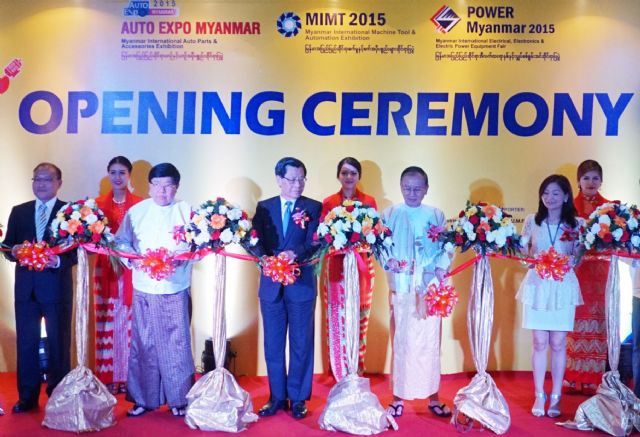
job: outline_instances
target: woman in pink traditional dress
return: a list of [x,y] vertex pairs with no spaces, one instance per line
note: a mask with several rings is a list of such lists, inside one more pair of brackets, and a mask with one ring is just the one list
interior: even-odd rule
[[[132,290],[131,270],[118,268],[115,270],[108,257],[104,255],[98,255],[94,274],[96,342],[95,373],[113,394],[126,391],[127,373],[130,343]],[[129,192],[129,186],[132,164],[126,157],[118,156],[109,161],[107,169],[112,190],[106,194],[96,198],[96,202],[108,219],[111,230],[115,235],[128,209],[143,199]]]
[[[576,310],[575,330],[569,334],[567,342],[568,354],[565,388],[566,393],[580,390],[586,395],[593,395],[606,369],[607,359],[607,340],[605,318],[605,291],[609,268],[609,262],[602,260],[585,260],[575,268],[584,301],[584,305]],[[577,176],[579,187],[579,193],[573,201],[579,216],[585,219],[599,206],[609,201],[598,193],[602,182],[603,171],[599,163],[593,160],[587,160],[578,165]]]
[[[323,270],[320,278],[324,301],[327,302],[327,326],[329,353],[331,369],[337,381],[347,375],[347,366],[345,348],[344,325],[341,321],[344,314],[344,288],[343,255],[330,256],[324,260]],[[340,191],[324,199],[323,204],[321,219],[335,207],[342,205],[343,201],[348,199],[360,201],[364,205],[378,209],[374,198],[358,190],[357,185],[360,180],[362,171],[360,162],[353,157],[346,157],[339,162],[337,168],[337,177],[341,185]],[[373,260],[366,254],[362,254],[363,265],[359,265],[360,299],[360,320],[358,373],[362,374],[364,370],[364,359],[366,348],[366,335],[369,319],[374,281],[374,275]]]
[[[532,366],[535,391],[535,399],[531,411],[534,416],[545,416],[545,405],[547,397],[544,391],[544,383],[547,366],[547,353],[551,349],[551,366],[552,386],[549,406],[546,414],[550,417],[560,416],[560,398],[566,363],[566,343],[567,333],[573,330],[576,307],[582,303],[578,281],[572,268],[562,280],[542,279],[534,269],[530,269],[525,276],[516,297],[523,304],[523,328],[532,330],[533,340]],[[539,204],[537,214],[526,217],[523,232],[523,242],[526,246],[530,255],[534,256],[553,247],[558,254],[570,257],[569,262],[573,264],[572,258],[579,245],[579,223],[572,200],[571,185],[567,178],[561,175],[551,175],[542,182],[539,189]]]

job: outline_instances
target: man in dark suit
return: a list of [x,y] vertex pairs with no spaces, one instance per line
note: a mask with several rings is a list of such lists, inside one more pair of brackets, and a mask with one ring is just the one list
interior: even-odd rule
[[[70,331],[72,308],[72,267],[77,261],[76,255],[74,251],[58,255],[51,255],[44,271],[36,272],[16,264],[15,273],[15,303],[17,358],[17,376],[19,399],[12,409],[13,413],[21,413],[32,409],[38,405],[41,378],[38,349],[40,337],[41,317],[45,319],[49,350],[49,367],[47,393],[49,397],[55,387],[70,370]],[[62,183],[61,170],[52,163],[41,163],[33,170],[32,187],[36,200],[24,203],[13,207],[8,222],[4,243],[12,248],[12,252],[4,255],[12,261],[16,262],[15,253],[22,243],[50,239],[50,224],[57,212],[65,203],[55,198]]]
[[[300,275],[293,284],[285,286],[261,274],[259,289],[259,297],[264,330],[264,349],[270,388],[270,399],[259,411],[259,416],[272,416],[280,409],[288,410],[290,400],[293,418],[305,418],[307,411],[305,401],[310,399],[313,373],[314,325],[314,316],[316,297],[316,280],[312,264],[300,267]],[[276,180],[280,190],[280,195],[258,203],[252,223],[259,236],[257,254],[271,256],[283,253],[290,259],[300,263],[306,261],[316,252],[318,245],[314,243],[313,236],[318,226],[322,203],[302,196],[306,180],[306,167],[298,159],[287,157],[280,160],[275,167]],[[288,330],[289,338],[289,367],[287,371],[285,360],[285,347]]]

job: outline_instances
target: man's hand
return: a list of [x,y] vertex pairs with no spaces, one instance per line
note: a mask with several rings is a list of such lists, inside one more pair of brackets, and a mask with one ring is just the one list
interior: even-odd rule
[[51,255],[48,260],[46,266],[46,268],[58,268],[60,265],[60,259],[58,255]]
[[435,270],[435,275],[439,282],[442,283],[444,282],[447,272],[446,270],[438,267]]
[[292,262],[296,259],[296,253],[291,250],[287,250],[282,252],[279,254],[288,257],[286,258]]

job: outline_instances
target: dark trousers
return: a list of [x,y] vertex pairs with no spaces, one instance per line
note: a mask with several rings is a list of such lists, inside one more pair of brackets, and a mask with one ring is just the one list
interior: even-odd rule
[[17,377],[19,398],[25,402],[36,403],[39,397],[41,377],[38,348],[41,335],[41,320],[44,316],[48,340],[49,352],[48,361],[49,367],[47,393],[50,397],[53,390],[70,369],[71,303],[38,303],[33,296],[27,301],[15,302],[17,355]]
[[632,335],[633,339],[632,360],[634,384],[634,392],[637,397],[640,397],[640,298],[634,296],[632,300]]
[[[264,349],[271,395],[271,399],[282,400],[301,401],[310,399],[313,373],[314,357],[314,316],[316,299],[299,302],[292,301],[281,291],[280,295],[273,303],[261,299],[260,304],[264,329]],[[286,369],[285,352],[287,333],[289,337],[289,365]]]

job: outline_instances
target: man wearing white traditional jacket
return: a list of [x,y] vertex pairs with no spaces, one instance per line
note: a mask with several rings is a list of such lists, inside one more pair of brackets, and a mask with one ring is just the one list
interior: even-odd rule
[[[132,311],[132,330],[127,399],[135,404],[127,413],[128,416],[139,416],[166,403],[174,416],[184,416],[187,403],[186,396],[193,383],[195,370],[192,356],[189,326],[189,297],[191,277],[191,265],[188,261],[178,262],[172,275],[160,280],[153,279],[140,269],[133,269],[133,283],[134,291]],[[174,226],[189,224],[191,209],[186,202],[174,199],[181,179],[177,169],[170,162],[153,166],[148,177],[151,197],[131,207],[127,213],[116,235],[118,250],[143,255],[148,250],[166,248],[171,253],[189,251],[186,243],[176,243],[173,238]],[[138,266],[140,260],[129,260],[128,264],[134,268]]]

